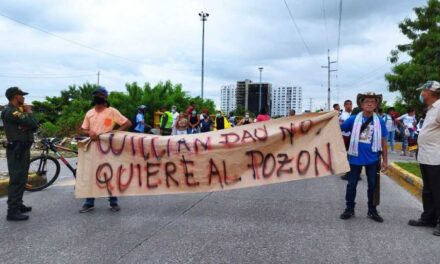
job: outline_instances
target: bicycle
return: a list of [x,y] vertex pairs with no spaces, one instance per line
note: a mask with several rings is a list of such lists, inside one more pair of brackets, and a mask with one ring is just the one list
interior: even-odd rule
[[[58,150],[62,150],[78,154],[78,151],[63,147],[55,144],[56,138],[43,138],[40,142],[42,146],[42,152],[40,156],[35,157],[30,160],[30,164],[28,172],[28,182],[26,185],[26,190],[32,192],[40,191],[48,187],[54,183],[58,177],[60,172],[60,162],[57,160],[59,159],[67,166],[72,173],[74,178],[76,178],[76,170],[65,158]],[[51,150],[57,158],[54,157],[48,154]],[[84,138],[78,137],[77,140],[85,139]]]

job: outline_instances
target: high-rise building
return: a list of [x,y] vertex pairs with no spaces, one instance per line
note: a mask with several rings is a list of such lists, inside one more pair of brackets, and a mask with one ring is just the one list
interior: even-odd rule
[[272,107],[271,116],[287,116],[292,108],[298,113],[302,113],[302,87],[288,87],[280,86],[272,90]]
[[220,106],[221,111],[222,111],[227,114],[230,112],[235,110],[237,105],[236,94],[237,87],[234,83],[230,85],[226,85],[221,87],[221,108]]
[[248,101],[248,85],[253,82],[247,79],[243,81],[237,81],[236,90],[236,106],[240,106],[244,108],[245,109],[247,109]]
[[260,113],[261,109],[266,109],[266,111],[269,115],[271,112],[271,93],[272,85],[269,83],[261,83],[261,108],[260,105],[260,83],[250,83],[248,86],[247,107],[245,107],[245,109],[257,115],[258,114]]
[[[254,83],[250,80],[246,80],[242,81],[238,81],[236,87],[236,107],[240,106],[244,108],[244,109],[257,115],[260,111],[260,83]],[[261,99],[261,108],[266,108],[267,112],[270,113],[271,105],[271,89],[272,85],[269,83],[261,83],[261,92],[262,90]]]

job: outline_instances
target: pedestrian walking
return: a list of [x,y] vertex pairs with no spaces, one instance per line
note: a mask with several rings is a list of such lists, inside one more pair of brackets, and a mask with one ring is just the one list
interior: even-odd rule
[[249,112],[245,112],[245,114],[244,118],[242,118],[238,124],[239,126],[241,125],[245,125],[253,123],[252,119],[250,117]]
[[334,106],[333,107],[334,111],[337,111],[340,116],[341,112],[340,105],[336,103],[332,105]]
[[135,122],[136,122],[135,125],[134,132],[140,133],[144,133],[145,131],[146,126],[145,119],[146,106],[144,105],[140,105],[137,110],[138,110],[136,115]]
[[200,123],[199,115],[198,115],[196,110],[194,109],[192,112],[191,116],[188,120],[188,134],[195,134],[199,133]]
[[363,167],[365,167],[367,176],[368,188],[367,194],[368,198],[368,217],[378,222],[383,222],[383,218],[378,213],[374,199],[374,194],[377,182],[377,174],[379,169],[378,164],[381,154],[383,161],[381,164],[382,170],[385,170],[388,166],[386,138],[387,134],[385,123],[375,112],[375,111],[382,101],[382,95],[377,95],[373,93],[366,93],[357,95],[357,103],[362,108],[362,112],[347,119],[341,126],[341,130],[346,132],[351,131],[350,145],[348,152],[349,156],[350,172],[347,185],[345,198],[346,202],[346,210],[341,214],[340,218],[345,220],[355,216],[355,201],[357,184]]
[[260,113],[257,117],[256,120],[257,118],[257,122],[261,122],[270,120],[270,116],[267,114],[267,110],[264,108],[262,109],[261,109]]
[[[339,123],[342,124],[351,116],[352,112],[352,101],[350,100],[345,100],[344,105],[344,110],[339,116]],[[348,132],[342,132],[342,134],[346,150],[348,150],[349,146],[351,132],[350,131]],[[348,180],[349,171],[346,174],[341,176],[341,179],[344,180]]]
[[233,111],[232,110],[229,114],[228,120],[232,127],[234,127],[236,124],[236,117]]
[[212,120],[210,116],[208,114],[207,110],[203,112],[203,117],[200,121],[200,127],[201,133],[203,133],[210,132],[211,130],[212,124]]
[[193,101],[191,101],[189,106],[188,107],[185,112],[186,113],[186,117],[189,118],[193,117],[192,116],[193,109],[194,110],[196,109],[195,104],[195,102]]
[[8,207],[7,212],[7,220],[12,221],[19,221],[28,220],[30,216],[23,214],[30,212],[33,208],[24,205],[23,200],[23,196],[28,178],[28,174],[30,159],[30,148],[34,140],[34,133],[38,128],[38,123],[33,114],[31,106],[24,104],[25,100],[24,96],[29,94],[16,87],[11,87],[6,90],[5,95],[9,102],[5,108],[1,113],[1,118],[3,122],[7,140],[4,144],[6,151],[7,162],[9,178],[7,203]]
[[187,134],[188,126],[188,121],[185,113],[181,113],[178,118],[176,124],[176,135],[183,135]]
[[226,129],[231,127],[230,123],[229,122],[225,116],[223,115],[221,111],[218,111],[215,119],[214,126],[214,130],[221,130]]
[[179,116],[179,111],[178,113],[177,108],[174,104],[171,109],[171,111],[173,119],[172,127],[172,131],[171,135],[175,135],[177,134],[175,125],[176,125],[177,120]]
[[[89,136],[92,141],[98,140],[100,135],[114,130],[115,125],[119,125],[118,131],[124,131],[132,126],[132,122],[125,117],[116,109],[109,106],[108,99],[108,91],[103,87],[101,86],[93,92],[93,108],[88,111],[81,126],[83,133]],[[92,211],[94,207],[95,198],[90,198],[85,199],[85,202],[79,212],[84,213]],[[110,209],[115,212],[120,210],[117,197],[109,197]]]
[[420,164],[420,169],[422,174],[423,184],[422,196],[423,206],[423,212],[418,220],[410,220],[408,225],[415,226],[436,226],[433,234],[440,237],[440,156],[438,153],[440,149],[440,83],[436,81],[429,81],[417,89],[421,91],[420,97],[420,101],[428,107],[425,119],[418,138],[418,160]]
[[387,112],[384,116],[384,121],[386,125],[388,133],[388,139],[387,139],[390,146],[390,151],[391,153],[395,153],[395,147],[394,149],[395,143],[395,135],[397,127],[395,118],[394,117],[395,108],[391,107],[389,108],[388,108]]
[[161,109],[162,115],[160,119],[160,131],[162,136],[170,136],[172,132],[173,124],[173,114],[169,111],[167,111],[166,106],[162,106]]
[[[417,122],[415,115],[415,111],[413,108],[409,108],[406,114],[403,115],[397,118],[396,121],[400,126],[401,127],[402,145],[402,151],[401,155],[403,156],[407,156],[407,149],[409,141],[414,139],[415,131],[415,129]],[[412,156],[412,153],[410,153],[410,156]]]

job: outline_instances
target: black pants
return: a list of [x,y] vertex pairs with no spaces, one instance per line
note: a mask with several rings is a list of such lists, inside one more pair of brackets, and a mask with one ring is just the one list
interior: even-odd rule
[[421,216],[421,219],[428,222],[435,223],[440,221],[440,165],[430,165],[420,164],[421,171],[423,180],[423,189],[422,193],[423,207],[424,210]]
[[20,155],[18,157],[16,154],[16,150],[7,149],[6,151],[8,168],[9,175],[8,198],[7,202],[8,206],[8,212],[12,213],[18,210],[23,203],[23,195],[28,178],[28,174],[30,157],[30,148],[26,147],[20,151]]

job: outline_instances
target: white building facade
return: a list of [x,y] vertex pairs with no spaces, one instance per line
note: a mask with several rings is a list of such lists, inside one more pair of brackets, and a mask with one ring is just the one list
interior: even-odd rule
[[221,87],[221,108],[220,106],[221,111],[228,115],[230,112],[235,110],[237,106],[236,102],[236,84],[229,84],[231,85],[226,85]]
[[302,87],[294,86],[296,87],[290,87],[280,86],[272,89],[272,105],[271,116],[288,116],[289,112],[292,108],[298,114],[302,113],[302,103],[303,105],[302,96]]

